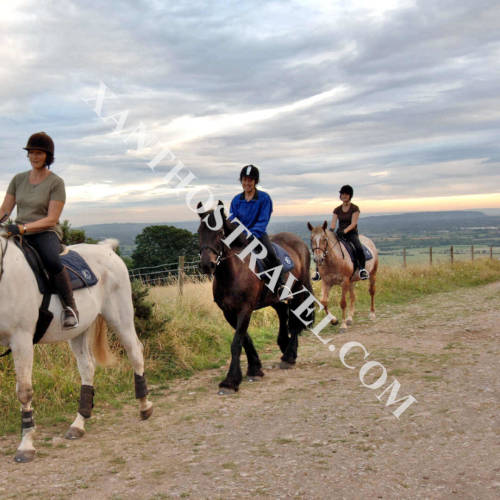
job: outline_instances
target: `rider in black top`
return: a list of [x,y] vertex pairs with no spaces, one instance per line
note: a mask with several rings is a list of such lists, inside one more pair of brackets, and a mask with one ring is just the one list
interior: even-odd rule
[[[343,203],[334,209],[330,230],[334,231],[338,221],[337,237],[349,241],[353,244],[356,250],[356,257],[358,262],[360,279],[365,280],[369,278],[369,274],[365,267],[365,255],[359,237],[357,228],[357,224],[360,212],[359,207],[351,202],[353,194],[353,188],[348,185],[344,185],[340,190],[340,198]],[[312,279],[315,281],[321,279],[317,269]]]

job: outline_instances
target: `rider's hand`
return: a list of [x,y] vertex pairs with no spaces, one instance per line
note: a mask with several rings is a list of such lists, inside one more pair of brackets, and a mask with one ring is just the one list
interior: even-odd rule
[[21,234],[23,233],[20,226],[16,224],[8,224],[6,228],[8,235],[11,236]]

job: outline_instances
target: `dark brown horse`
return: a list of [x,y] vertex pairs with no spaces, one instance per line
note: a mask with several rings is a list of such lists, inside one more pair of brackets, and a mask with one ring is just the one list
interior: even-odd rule
[[[292,312],[312,290],[310,279],[310,254],[306,244],[294,234],[285,232],[272,236],[271,240],[284,248],[294,262],[293,277],[289,275],[287,283],[296,278],[290,286],[293,296],[286,302],[280,301],[278,295],[270,290],[265,283],[270,281],[263,275],[261,280],[249,267],[251,255],[242,260],[238,255],[249,243],[246,233],[242,233],[228,245],[228,241],[232,240],[241,226],[228,221],[224,213],[223,204],[219,201],[217,208],[200,214],[202,220],[198,229],[201,261],[200,268],[203,273],[213,275],[213,292],[214,300],[221,309],[226,319],[235,330],[233,341],[231,347],[231,363],[226,377],[219,385],[221,394],[237,391],[242,380],[240,361],[242,346],[245,350],[248,361],[247,375],[250,379],[263,376],[262,365],[252,341],[247,331],[252,312],[263,307],[272,306],[277,312],[280,324],[277,341],[282,353],[280,368],[290,368],[296,363],[299,334],[306,325]],[[307,323],[314,320],[314,312],[304,317]]]

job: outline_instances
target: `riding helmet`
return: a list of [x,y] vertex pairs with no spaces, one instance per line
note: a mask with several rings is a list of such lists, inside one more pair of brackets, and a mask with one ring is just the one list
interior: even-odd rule
[[31,150],[38,150],[43,151],[47,153],[46,163],[48,167],[53,162],[54,156],[54,143],[52,139],[49,135],[42,131],[37,133],[32,134],[28,140],[27,145],[23,148],[29,152]]
[[242,168],[242,169],[240,173],[240,183],[243,179],[243,177],[249,177],[253,179],[254,179],[256,184],[259,182],[259,171],[257,167],[253,165],[247,165]]
[[339,192],[341,194],[348,194],[352,199],[353,193],[353,188],[349,185],[345,185],[343,186],[342,186]]

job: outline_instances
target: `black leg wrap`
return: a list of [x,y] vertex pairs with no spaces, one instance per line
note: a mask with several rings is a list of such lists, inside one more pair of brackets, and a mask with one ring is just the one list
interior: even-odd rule
[[149,391],[148,392],[146,381],[144,375],[141,376],[134,373],[135,393],[136,400],[137,399],[143,398],[147,396]]
[[33,416],[33,410],[28,410],[30,411],[22,411],[22,430],[34,427],[35,426]]
[[79,407],[78,412],[85,418],[90,418],[92,409],[94,407],[93,400],[94,394],[94,390],[93,386],[87,385],[82,385],[81,388]]

